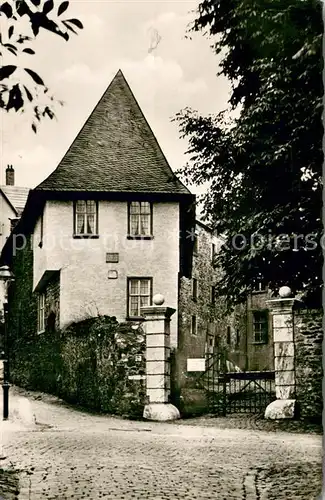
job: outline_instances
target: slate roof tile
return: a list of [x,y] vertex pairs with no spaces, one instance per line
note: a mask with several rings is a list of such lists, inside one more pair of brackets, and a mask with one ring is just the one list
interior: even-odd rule
[[17,212],[19,217],[20,216],[25,206],[27,200],[28,194],[30,189],[26,187],[14,186],[9,185],[0,186],[1,191],[3,192]]
[[50,191],[89,191],[190,194],[190,192],[173,173],[123,74],[119,71],[101,98],[62,160],[54,172],[38,186],[35,190]]

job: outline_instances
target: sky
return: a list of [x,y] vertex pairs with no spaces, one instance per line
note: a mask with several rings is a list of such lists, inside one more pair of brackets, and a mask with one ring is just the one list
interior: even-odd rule
[[[13,164],[16,174],[16,185],[34,188],[55,169],[108,85],[118,70],[122,70],[174,172],[186,163],[187,140],[180,139],[177,123],[170,121],[183,107],[190,107],[204,114],[214,113],[226,108],[230,89],[229,83],[225,78],[216,76],[219,69],[217,57],[210,48],[212,41],[200,34],[193,35],[191,41],[185,38],[187,26],[194,19],[198,1],[118,0],[73,0],[64,16],[81,20],[84,26],[77,36],[72,35],[68,42],[50,33],[42,32],[31,45],[36,52],[35,56],[26,55],[18,62],[38,72],[56,98],[65,102],[63,107],[55,106],[56,120],[42,120],[36,135],[32,130],[30,116],[13,112],[2,114],[0,125],[1,160],[0,171],[0,184],[5,184],[5,169],[8,164]],[[190,187],[192,192],[201,194],[202,188]],[[160,40],[156,48],[151,50],[157,43],[157,32]]]

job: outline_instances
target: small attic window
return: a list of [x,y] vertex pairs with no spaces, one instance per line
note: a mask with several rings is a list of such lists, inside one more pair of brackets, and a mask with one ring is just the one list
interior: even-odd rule
[[15,228],[19,221],[19,218],[12,218],[14,219],[10,219],[10,231],[12,232]]
[[74,203],[74,237],[94,237],[98,236],[98,202],[91,200],[79,200]]

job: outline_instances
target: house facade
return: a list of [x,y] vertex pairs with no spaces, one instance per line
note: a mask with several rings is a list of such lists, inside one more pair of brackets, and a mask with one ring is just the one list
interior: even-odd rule
[[244,371],[266,371],[274,369],[274,358],[272,320],[266,303],[272,296],[266,285],[262,281],[258,281],[252,288],[245,303],[236,306],[231,314],[227,314],[225,299],[217,296],[217,283],[220,271],[215,267],[214,258],[218,252],[223,242],[206,224],[196,220],[195,238],[193,252],[192,276],[180,278],[179,310],[179,351],[178,355],[182,372],[181,377],[186,375],[186,364],[188,358],[202,358],[207,353],[217,352],[217,343],[221,344],[227,351],[227,357],[230,362],[229,369],[240,369]]
[[[16,278],[12,285],[10,298],[11,324],[16,335],[41,333],[46,329],[63,329],[70,324],[92,316],[101,315],[115,316],[118,321],[141,321],[140,307],[152,304],[153,294],[162,293],[168,306],[178,309],[180,277],[191,275],[191,264],[193,241],[189,236],[195,224],[195,198],[172,172],[122,73],[119,71],[105,92],[55,171],[29,194],[23,215],[4,247],[1,262],[11,265]],[[171,346],[178,347],[178,323],[175,319],[171,326]]]
[[260,282],[254,286],[245,303],[236,306],[233,313],[229,318],[229,324],[227,325],[226,340],[229,353],[229,358],[244,371],[266,371],[274,369],[274,350],[273,339],[272,320],[266,301],[272,298],[271,293],[264,284]]

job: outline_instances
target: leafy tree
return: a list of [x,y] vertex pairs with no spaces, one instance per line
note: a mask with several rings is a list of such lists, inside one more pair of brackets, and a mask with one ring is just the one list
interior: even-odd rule
[[221,56],[220,73],[230,80],[232,87],[228,108],[216,115],[203,116],[187,107],[176,116],[182,136],[188,138],[190,161],[180,172],[187,182],[198,185],[208,182],[210,187],[203,199],[204,217],[226,240],[215,261],[224,271],[219,283],[219,294],[227,297],[230,306],[244,300],[254,281],[265,280],[273,291],[286,283],[295,292],[301,292],[310,303],[319,304],[321,285],[322,251],[320,243],[322,231],[321,215],[322,203],[321,169],[323,160],[322,145],[322,34],[323,30],[321,2],[316,0],[204,0],[200,4],[190,32],[202,31],[213,40],[213,50]]
[[[10,54],[19,60],[19,55],[24,54],[34,55],[35,51],[28,45],[37,37],[42,29],[59,36],[68,41],[70,32],[77,34],[77,29],[82,29],[84,25],[77,19],[63,19],[62,15],[66,12],[69,6],[69,1],[62,1],[54,13],[54,0],[8,0],[0,3],[0,21],[1,25],[0,36],[0,54],[1,58],[0,75],[0,109],[7,111],[13,110],[16,112],[25,111],[27,103],[32,107],[33,115],[35,119],[32,124],[33,131],[37,130],[36,123],[46,116],[52,119],[55,115],[53,109],[54,97],[49,95],[47,86],[37,72],[29,68],[21,67],[17,64],[4,64]],[[27,28],[28,34],[24,25],[24,20],[28,21]]]

